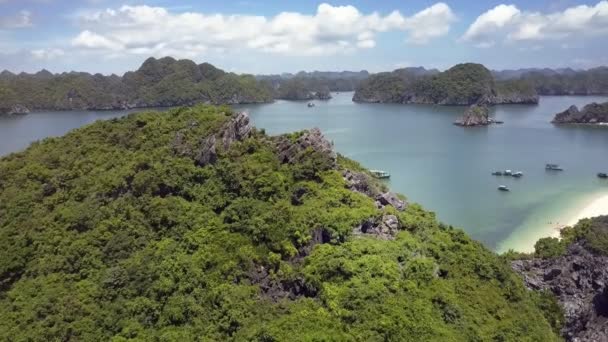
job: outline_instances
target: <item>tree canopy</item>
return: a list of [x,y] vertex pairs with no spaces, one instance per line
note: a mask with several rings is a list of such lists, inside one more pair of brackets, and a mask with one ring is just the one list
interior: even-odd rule
[[[199,106],[172,110],[165,113],[148,112],[91,124],[59,138],[49,138],[33,144],[27,150],[0,158],[0,340],[5,341],[354,341],[557,341],[556,328],[549,323],[555,314],[538,294],[526,290],[507,262],[459,230],[438,222],[434,214],[413,203],[403,212],[389,206],[379,209],[372,198],[349,189],[343,175],[346,169],[363,174],[367,171],[355,162],[339,156],[334,165],[325,152],[303,145],[296,163],[280,156],[281,146],[289,150],[302,139],[303,132],[273,138],[258,130],[229,145],[220,133],[236,116],[226,107]],[[370,234],[353,234],[353,229],[368,220],[394,214],[401,228],[393,239],[382,239]],[[214,142],[216,158],[200,159],[200,152],[208,150]]]

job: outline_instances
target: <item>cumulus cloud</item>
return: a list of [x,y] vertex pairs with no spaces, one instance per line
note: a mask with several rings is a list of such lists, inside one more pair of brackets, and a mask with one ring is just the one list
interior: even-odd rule
[[0,29],[14,29],[31,27],[33,25],[31,18],[31,11],[23,10],[16,14],[17,15],[0,17]]
[[431,39],[443,36],[449,32],[450,24],[454,22],[456,18],[449,6],[444,3],[438,3],[424,10],[405,20],[404,25],[409,31],[408,41],[419,44],[426,43]]
[[501,4],[480,15],[471,25],[463,36],[462,40],[474,43],[482,47],[491,46],[498,41],[525,41],[558,40],[573,37],[595,36],[604,34],[608,34],[608,1],[602,0],[593,6],[583,5],[568,8],[560,12],[546,13],[522,11],[514,5]]
[[319,5],[314,16],[293,12],[283,12],[273,17],[242,15],[207,14],[196,12],[174,13],[163,7],[137,6],[123,6],[119,8],[80,14],[78,18],[84,30],[71,40],[74,47],[118,53],[164,55],[168,54],[187,57],[195,56],[208,50],[221,51],[246,48],[259,51],[290,55],[327,55],[372,48],[376,45],[376,35],[383,32],[400,31],[405,33],[409,42],[424,43],[447,34],[455,17],[448,5],[440,2],[409,17],[397,11],[384,15],[375,12],[368,14],[361,13],[355,6],[334,6],[324,3]]

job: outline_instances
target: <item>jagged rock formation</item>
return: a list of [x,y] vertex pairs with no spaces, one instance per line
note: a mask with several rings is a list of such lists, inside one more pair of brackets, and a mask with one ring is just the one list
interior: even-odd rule
[[556,114],[552,122],[556,124],[608,124],[608,102],[599,104],[595,103],[588,104],[580,111],[577,106],[572,106],[563,112]]
[[176,155],[185,156],[189,156],[195,159],[197,165],[202,166],[215,163],[218,159],[217,140],[221,139],[221,147],[222,151],[227,151],[234,142],[241,141],[249,137],[252,133],[254,128],[251,124],[250,119],[247,113],[242,112],[235,115],[218,130],[218,133],[201,139],[198,146],[192,146],[186,138],[187,130],[195,127],[199,124],[195,122],[190,123],[190,127],[184,130],[177,132],[171,145],[173,150]]
[[26,107],[22,105],[18,104],[14,105],[13,105],[9,108],[3,109],[5,110],[0,109],[0,114],[11,115],[20,115],[29,114],[30,110]]
[[608,341],[608,279],[608,257],[594,255],[579,244],[574,244],[569,247],[566,255],[555,259],[544,260],[538,259],[513,261],[512,265],[513,269],[522,274],[527,287],[533,290],[547,290],[554,293],[563,307],[566,321],[563,330],[564,337],[570,341]]
[[349,170],[345,170],[343,173],[343,178],[347,183],[350,190],[358,192],[364,194],[369,197],[374,198],[379,195],[380,195],[380,191],[375,184],[372,177],[365,173],[361,172],[357,172]]
[[303,158],[305,158],[308,151],[314,151],[327,158],[330,164],[330,167],[335,167],[337,159],[337,155],[333,148],[333,144],[326,140],[319,128],[314,128],[305,132],[294,140],[291,140],[284,136],[278,138],[277,146],[279,158],[283,163],[289,163],[293,164],[301,162]]
[[496,121],[489,117],[489,110],[486,106],[480,105],[474,105],[467,108],[467,109],[462,117],[458,118],[454,123],[455,125],[467,127],[483,126],[487,126],[494,123],[500,123],[502,122]]
[[512,268],[523,276],[525,284],[529,289],[540,291],[546,290],[552,292],[556,296],[564,311],[565,324],[562,329],[562,335],[569,341],[608,341],[608,256],[605,252],[605,239],[608,234],[608,216],[603,216],[579,224],[574,230],[582,230],[581,236],[567,246],[564,253],[560,256],[544,259],[537,258],[526,260],[517,260],[512,262]]
[[357,227],[353,230],[353,234],[358,235],[362,235],[366,234],[374,236],[377,238],[385,240],[393,240],[401,227],[401,225],[396,216],[392,215],[384,215],[379,218],[370,219],[366,221]]
[[388,205],[392,206],[399,211],[404,211],[407,207],[407,203],[403,200],[395,193],[391,192],[387,192],[376,196],[376,200],[377,206],[381,208]]

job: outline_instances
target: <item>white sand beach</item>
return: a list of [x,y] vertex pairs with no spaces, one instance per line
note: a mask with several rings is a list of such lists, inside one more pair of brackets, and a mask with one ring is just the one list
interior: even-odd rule
[[608,195],[603,195],[595,199],[586,206],[574,217],[568,223],[569,226],[575,225],[579,220],[586,218],[590,218],[604,215],[608,215]]

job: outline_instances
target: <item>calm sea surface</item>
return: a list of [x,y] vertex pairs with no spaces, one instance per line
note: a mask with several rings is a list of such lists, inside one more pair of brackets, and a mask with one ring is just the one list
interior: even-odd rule
[[[391,172],[390,187],[435,212],[442,221],[460,227],[489,247],[501,251],[511,248],[528,251],[537,239],[551,234],[557,225],[566,222],[590,199],[608,191],[608,182],[596,178],[596,172],[608,171],[608,127],[556,127],[549,123],[553,116],[573,104],[580,106],[592,102],[608,101],[607,97],[542,97],[539,106],[500,106],[492,109],[492,115],[505,124],[481,128],[461,128],[451,124],[465,108],[418,105],[356,104],[351,101],[352,93],[342,93],[327,101],[316,101],[316,107],[308,108],[305,102],[278,101],[272,104],[237,106],[248,111],[257,127],[264,128],[272,135],[318,126],[333,141],[338,152],[359,161],[367,167]],[[121,116],[130,112],[40,112],[24,116],[0,117],[0,156],[24,149],[32,141],[46,137],[61,135],[72,129],[98,120]],[[524,172],[525,176],[520,179],[490,176],[492,171],[505,169]],[[544,163],[558,163],[566,170],[561,173],[545,172]],[[497,192],[497,187],[503,184],[512,188],[510,193]]]

